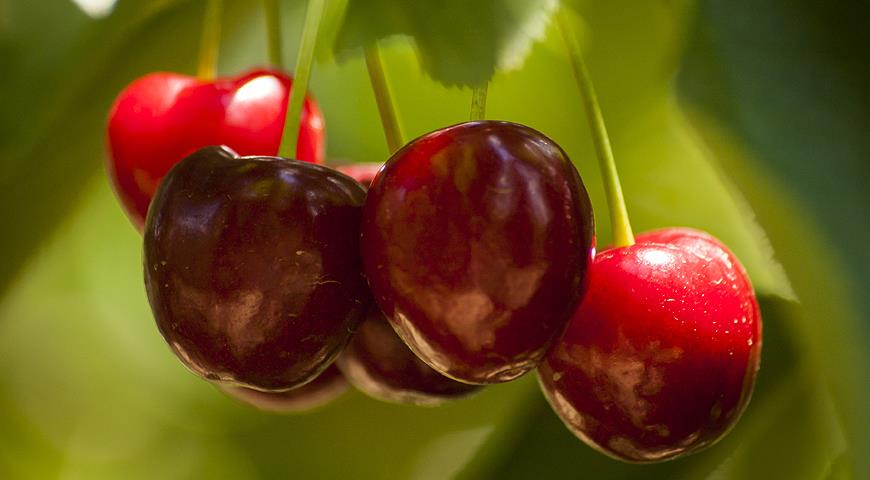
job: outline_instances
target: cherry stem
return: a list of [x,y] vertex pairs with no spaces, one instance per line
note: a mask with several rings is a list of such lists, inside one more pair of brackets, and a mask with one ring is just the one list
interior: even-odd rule
[[295,158],[301,121],[301,114],[307,92],[316,42],[324,8],[325,0],[309,0],[303,26],[302,35],[298,51],[293,83],[290,93],[283,133],[283,139],[279,151],[279,155],[286,158]]
[[593,83],[580,48],[564,10],[557,14],[557,24],[565,44],[575,77],[582,97],[586,115],[592,131],[593,141],[603,178],[610,215],[614,247],[632,246],[635,242],[610,142]]
[[386,76],[383,67],[379,50],[376,43],[372,43],[364,48],[365,60],[386,140],[388,148],[391,154],[398,150],[403,144],[402,134],[395,107],[390,92]]
[[197,73],[198,78],[205,80],[210,80],[215,77],[217,60],[220,40],[220,32],[221,28],[220,21],[222,5],[220,0],[208,0],[206,4],[201,37]]
[[474,88],[472,92],[472,98],[470,118],[471,121],[485,120],[487,94],[488,92],[488,81],[482,85]]
[[283,56],[281,38],[282,38],[280,16],[280,10],[278,0],[264,0],[264,8],[267,30],[268,54],[268,60],[271,66],[283,69]]

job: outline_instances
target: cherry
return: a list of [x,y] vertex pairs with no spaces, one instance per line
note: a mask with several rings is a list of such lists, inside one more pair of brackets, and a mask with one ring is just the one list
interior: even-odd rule
[[[340,368],[350,382],[359,390],[377,399],[390,402],[432,406],[440,404],[451,399],[462,397],[479,390],[478,386],[458,382],[438,373],[417,357],[399,337],[377,305],[372,305],[366,317],[337,361]],[[367,188],[383,165],[379,163],[359,163],[335,167],[354,179]]]
[[390,158],[371,186],[364,206],[361,245],[365,270],[374,297],[405,343],[423,360],[439,372],[459,381],[481,384],[509,381],[534,368],[563,330],[581,297],[586,269],[591,260],[593,246],[593,219],[589,200],[580,177],[562,149],[543,134],[524,126],[505,122],[483,121],[459,124],[427,134],[409,143]]
[[[110,112],[108,122],[109,172],[116,191],[133,223],[141,229],[151,199],[160,181],[173,165],[199,148],[210,145],[226,145],[243,155],[276,155],[279,148],[292,79],[280,71],[257,69],[235,76],[208,81],[173,73],[153,73],[137,79],[121,92]],[[313,99],[307,98],[304,105],[297,152],[297,159],[317,163],[324,163],[324,119]]]
[[589,272],[589,288],[566,332],[538,369],[545,395],[564,422],[577,436],[605,454],[631,462],[652,462],[688,454],[713,444],[734,425],[749,401],[760,361],[761,319],[756,298],[747,275],[737,258],[720,242],[706,233],[684,228],[671,228],[639,235],[635,244],[598,253]]
[[383,163],[356,163],[352,164],[340,165],[333,168],[353,178],[362,185],[368,188],[372,181],[383,166]]
[[377,306],[373,304],[369,312],[338,360],[339,367],[351,383],[359,390],[377,399],[392,402],[434,406],[451,399],[462,397],[479,390],[480,386],[458,382],[438,373],[417,357],[400,338]]
[[157,190],[145,227],[144,258],[146,291],[159,329],[180,360],[195,373],[209,380],[264,390],[287,390],[311,380],[336,358],[365,312],[369,299],[359,256],[359,222],[365,191],[352,179],[323,166],[272,157],[238,157],[226,147],[207,147],[192,154],[171,170]]
[[243,387],[224,385],[218,385],[218,388],[232,398],[264,411],[274,413],[295,413],[307,411],[324,405],[336,399],[348,390],[348,384],[339,370],[333,364],[311,381],[303,385],[287,391],[277,392],[266,392]]

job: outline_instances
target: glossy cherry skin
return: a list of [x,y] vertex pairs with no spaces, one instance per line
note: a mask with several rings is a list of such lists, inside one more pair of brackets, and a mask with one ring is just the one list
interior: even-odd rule
[[437,372],[417,357],[400,338],[378,307],[373,304],[366,318],[359,327],[337,361],[339,367],[353,386],[374,398],[388,402],[432,406],[438,405],[450,400],[466,396],[480,389],[480,385],[472,385],[456,381]]
[[543,390],[554,409],[573,432],[592,447],[621,460],[633,462],[661,461],[694,452],[715,443],[735,424],[750,399],[760,361],[762,323],[756,298],[747,274],[735,256],[717,240],[706,233],[684,228],[670,228],[640,235],[633,246],[599,252],[589,272],[589,288],[565,334],[540,366],[539,373]]
[[[399,337],[377,305],[371,305],[367,316],[337,360],[339,367],[354,387],[372,397],[386,402],[431,406],[438,405],[450,400],[466,396],[480,389],[479,386],[458,382],[438,373],[417,357]],[[380,163],[358,163],[339,166],[335,168],[350,176],[367,188],[384,165]]]
[[[213,81],[203,81],[193,77],[172,73],[153,73],[137,79],[119,94],[110,112],[108,121],[109,173],[116,191],[133,223],[141,229],[151,199],[160,181],[174,164],[200,148],[210,145],[226,145],[242,155],[277,155],[285,119],[287,99],[293,80],[281,71],[257,69],[232,77],[219,78]],[[313,99],[305,98],[296,159],[323,164],[325,149],[324,121],[321,112]]]
[[207,147],[189,156],[172,169],[160,185],[148,215],[144,241],[145,286],[158,327],[174,352],[191,371],[209,380],[262,390],[287,390],[313,379],[335,359],[366,311],[370,297],[362,274],[359,253],[359,221],[365,191],[354,180],[324,166],[273,157],[240,157],[223,147]]
[[377,302],[406,344],[424,361],[442,374],[467,383],[483,384],[510,381],[534,368],[564,329],[582,294],[585,274],[593,252],[593,219],[589,199],[579,175],[562,149],[543,134],[524,126],[506,122],[484,121],[459,124],[417,138],[393,155],[371,184],[363,211],[362,250],[366,276]]
[[349,385],[337,367],[333,364],[310,382],[291,390],[278,392],[267,392],[240,387],[225,385],[218,385],[219,389],[232,398],[266,412],[282,414],[305,412],[326,405],[339,397],[348,390]]

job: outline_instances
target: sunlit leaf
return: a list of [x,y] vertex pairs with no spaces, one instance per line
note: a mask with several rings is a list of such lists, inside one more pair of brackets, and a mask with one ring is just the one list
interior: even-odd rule
[[532,43],[542,35],[557,4],[557,0],[445,0],[432,2],[393,0],[348,0],[344,21],[335,48],[339,52],[352,48],[359,48],[382,39],[397,35],[408,35],[416,46],[423,68],[435,79],[447,85],[479,85],[489,80],[497,71],[518,68],[522,65]]

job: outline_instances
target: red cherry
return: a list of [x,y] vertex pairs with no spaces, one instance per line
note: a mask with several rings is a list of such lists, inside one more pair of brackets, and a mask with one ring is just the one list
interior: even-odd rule
[[277,392],[267,392],[241,387],[216,384],[217,388],[229,396],[246,404],[267,412],[283,414],[308,411],[327,404],[336,399],[346,392],[348,388],[348,384],[339,370],[333,364],[313,380],[299,387],[287,391]]
[[356,388],[374,398],[390,402],[432,406],[468,395],[479,390],[481,386],[462,383],[442,375],[430,367],[416,356],[401,339],[376,305],[372,305],[367,317],[358,328],[351,340],[337,360],[339,368]]
[[540,379],[545,394],[559,416],[576,435],[595,448],[618,459],[635,462],[655,462],[694,452],[713,444],[735,424],[750,399],[760,359],[761,339],[761,319],[758,304],[747,274],[735,256],[716,239],[706,233],[684,228],[670,228],[640,235],[633,246],[608,250],[597,255],[589,272],[589,288],[568,329],[540,367]]
[[554,141],[528,127],[506,122],[485,121],[460,124],[418,137],[392,156],[372,183],[364,205],[361,246],[365,272],[376,301],[407,345],[425,362],[444,375],[468,383],[495,383],[513,380],[536,366],[564,329],[581,296],[586,269],[591,259],[593,236],[592,211],[583,183],[564,151]]
[[178,357],[193,372],[208,380],[262,390],[281,391],[303,385],[321,373],[336,359],[367,310],[370,294],[363,279],[359,249],[359,223],[365,192],[356,181],[327,167],[276,157],[239,157],[225,147],[206,147],[185,158],[169,172],[158,189],[146,220],[143,254],[146,292],[159,330]]
[[[109,173],[116,191],[133,223],[141,230],[149,204],[160,181],[174,164],[200,148],[211,145],[226,145],[241,155],[276,155],[280,144],[292,79],[281,71],[257,69],[235,76],[206,81],[174,73],[152,73],[133,82],[120,93],[110,112],[108,121]],[[324,124],[322,114],[312,98],[305,99],[296,158],[307,162],[324,163]]]
[[[339,367],[351,383],[359,390],[374,398],[390,402],[432,406],[473,393],[482,387],[455,381],[437,372],[416,356],[399,337],[377,305],[372,305],[366,317],[337,361]],[[360,163],[337,166],[337,170],[353,178],[367,188],[382,167],[382,163]]]

